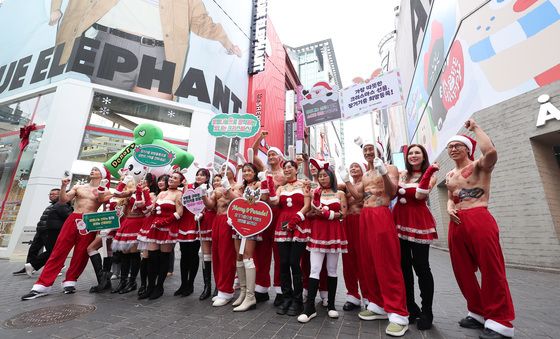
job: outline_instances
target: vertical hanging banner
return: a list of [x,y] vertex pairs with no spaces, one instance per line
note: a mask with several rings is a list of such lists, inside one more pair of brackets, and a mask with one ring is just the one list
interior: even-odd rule
[[251,33],[251,42],[248,73],[251,75],[264,71],[265,68],[267,36],[266,32],[267,28],[267,0],[253,0],[253,5]]
[[318,82],[309,90],[302,90],[303,97],[301,103],[306,126],[311,126],[329,121],[341,119],[341,111],[339,99],[339,89],[336,85],[331,87],[327,82]]
[[304,132],[305,126],[304,121],[302,104],[303,98],[303,87],[299,84],[296,89],[296,140],[304,140]]
[[256,115],[260,123],[261,121],[262,123],[262,114],[264,111],[266,104],[266,90],[262,89],[261,89],[254,91],[255,99],[255,117]]
[[394,106],[403,102],[400,79],[398,71],[391,71],[372,79],[364,83],[356,84],[341,91],[342,95],[342,114],[345,119],[351,118],[378,110]]

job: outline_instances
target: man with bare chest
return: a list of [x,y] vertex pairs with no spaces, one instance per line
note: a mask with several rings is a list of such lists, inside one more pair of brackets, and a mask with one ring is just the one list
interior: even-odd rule
[[67,187],[70,182],[70,178],[62,179],[59,202],[66,203],[74,198],[74,212],[68,217],[63,225],[53,251],[40,276],[28,294],[22,296],[22,300],[31,300],[48,294],[72,247],[74,248],[72,258],[64,280],[62,284],[65,294],[74,293],[77,280],[87,265],[88,260],[87,247],[95,238],[96,233],[87,231],[82,220],[83,214],[97,212],[102,203],[109,200],[110,194],[101,193],[106,191],[108,173],[104,167],[93,167],[90,173],[90,183],[82,185],[75,185],[70,191],[66,192]]
[[[492,171],[497,161],[497,153],[490,139],[474,120],[470,119],[465,123],[465,127],[475,134],[476,141],[464,135],[458,135],[451,138],[447,145],[448,156],[455,162],[455,168],[446,174],[446,183],[448,190],[448,198],[447,209],[450,216],[448,242],[453,270],[460,289],[467,302],[468,316],[459,321],[460,326],[467,328],[485,328],[479,337],[485,339],[514,337],[514,329],[511,322],[515,318],[514,309],[507,281],[504,260],[499,241],[499,229],[495,220],[487,209]],[[474,160],[474,152],[478,141],[482,155],[479,159]],[[479,269],[482,282],[480,286],[475,273]]]
[[395,166],[385,164],[381,158],[382,154],[382,148],[381,144],[365,141],[362,145],[363,154],[369,169],[362,178],[362,186],[355,187],[348,179],[348,174],[342,171],[341,176],[344,180],[348,190],[356,200],[363,200],[363,206],[360,216],[359,223],[361,267],[363,271],[364,281],[362,291],[364,298],[369,302],[366,309],[358,314],[361,320],[389,319],[389,324],[386,329],[386,334],[393,336],[403,336],[408,329],[408,312],[406,306],[406,295],[400,263],[400,248],[396,228],[389,207],[389,203],[396,193],[399,174]]
[[[362,270],[359,264],[360,256],[359,241],[360,243],[359,221],[361,210],[363,206],[363,200],[356,199],[348,190],[345,185],[342,189],[346,191],[346,198],[348,207],[346,216],[344,220],[344,225],[348,243],[348,252],[342,254],[343,266],[343,273],[345,284],[347,291],[346,298],[346,302],[343,307],[343,311],[349,311],[361,307],[361,298],[359,290],[361,284],[360,273]],[[362,180],[363,176],[366,172],[366,168],[364,164],[359,162],[354,162],[349,165],[349,178],[342,178],[344,182],[352,178],[354,187],[359,191],[363,190],[363,185]]]
[[[271,284],[270,279],[270,269],[272,256],[274,255],[274,273],[273,286],[275,287],[276,295],[274,302],[275,306],[279,306],[282,302],[282,297],[280,277],[280,261],[278,247],[274,239],[274,227],[270,227],[262,233],[261,233],[263,240],[258,243],[255,249],[254,259],[256,268],[256,280],[255,295],[258,302],[269,300],[268,290]],[[276,147],[270,147],[267,152],[267,166],[258,158],[259,144],[268,136],[268,131],[263,130],[253,145],[254,159],[254,163],[260,171],[266,171],[266,175],[272,175],[276,190],[287,183],[282,166],[284,159],[283,153]],[[276,225],[276,218],[279,212],[277,206],[271,206],[273,216],[272,225]]]

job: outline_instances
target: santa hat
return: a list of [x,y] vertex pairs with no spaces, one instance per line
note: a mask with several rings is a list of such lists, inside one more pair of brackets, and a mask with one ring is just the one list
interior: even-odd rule
[[358,136],[358,137],[354,139],[354,143],[362,148],[367,145],[373,145],[379,153],[383,156],[384,154],[384,148],[382,144],[378,141],[375,143],[370,139],[365,139],[365,140],[360,136]]
[[456,141],[462,143],[466,146],[469,151],[468,156],[470,160],[474,161],[474,155],[476,148],[477,141],[472,138],[466,135],[455,135],[448,140],[447,145],[451,142]]
[[365,174],[367,170],[366,164],[363,163],[358,161],[355,161],[351,162],[349,167],[354,164],[357,164],[361,169],[363,174]]
[[106,179],[107,183],[105,185],[108,189],[110,186],[110,182],[111,178],[110,174],[103,165],[96,165],[91,168],[96,169],[101,173],[101,180]]
[[224,170],[225,168],[226,167],[230,169],[234,175],[235,177],[237,170],[237,169],[235,165],[228,161],[222,164],[221,169]]
[[311,158],[310,160],[310,164],[315,167],[318,171],[322,169],[329,169],[330,164],[329,163],[329,162],[318,160],[320,159]]
[[267,151],[267,157],[271,151],[276,153],[277,154],[281,157],[283,158],[284,156],[282,152],[281,152],[279,148],[275,147],[270,147]]

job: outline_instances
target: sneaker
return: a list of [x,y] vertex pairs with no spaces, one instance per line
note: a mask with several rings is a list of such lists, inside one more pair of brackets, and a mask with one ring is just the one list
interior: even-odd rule
[[374,312],[367,309],[364,310],[358,313],[358,315],[360,319],[369,321],[370,320],[377,320],[388,319],[388,316],[385,314],[379,314]]
[[459,325],[464,328],[475,329],[480,329],[484,328],[484,324],[482,323],[481,323],[474,318],[470,316],[467,316],[459,321]]
[[76,290],[74,286],[67,286],[63,288],[63,293],[66,294],[74,294]]
[[303,313],[302,314],[298,316],[297,321],[301,323],[308,323],[309,321],[317,316],[317,315],[316,311],[308,316],[307,314]]
[[12,275],[15,276],[25,275],[26,273],[26,272],[25,268],[22,268],[22,269],[18,271],[12,272]]
[[402,325],[391,322],[390,322],[386,329],[385,333],[390,336],[399,337],[403,336],[408,329],[408,325]]
[[44,292],[40,292],[33,290],[32,290],[27,294],[22,296],[21,299],[22,301],[35,299],[41,297],[48,295],[48,293]]
[[360,306],[348,301],[343,305],[343,310],[346,311],[351,311],[357,308],[360,308]]
[[25,272],[29,277],[32,277],[34,272],[34,268],[33,267],[30,263],[26,263],[24,266]]
[[329,310],[328,312],[328,316],[331,318],[335,319],[339,317],[339,313],[335,310]]

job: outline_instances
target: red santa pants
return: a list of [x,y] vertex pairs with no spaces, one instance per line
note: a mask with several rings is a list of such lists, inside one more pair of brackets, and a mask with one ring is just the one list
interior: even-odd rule
[[[499,229],[495,220],[485,207],[480,207],[457,211],[461,224],[449,223],[448,241],[452,266],[459,287],[467,302],[467,309],[472,313],[486,319],[485,326],[505,336],[512,337],[514,332],[512,322],[515,316],[513,304],[506,276],[504,260],[499,240]],[[480,269],[481,277],[481,285],[479,285],[475,272]]]
[[278,213],[278,209],[273,207],[273,219],[270,226],[266,230],[261,233],[262,241],[257,242],[253,257],[256,269],[256,282],[255,291],[261,293],[267,293],[271,285],[270,272],[272,256],[274,259],[274,278],[273,282],[275,287],[277,287],[276,292],[281,294],[280,285],[280,261],[278,248],[277,244],[274,240],[274,234],[276,222],[276,217]]
[[366,207],[361,210],[359,232],[360,236],[359,247],[361,255],[361,265],[363,273],[359,278],[364,277],[365,291],[364,295],[369,301],[368,309],[377,313],[388,313],[390,321],[404,325],[408,324],[408,314],[406,306],[406,295],[400,263],[400,247],[395,225],[389,208],[385,206],[379,207]]
[[360,214],[352,214],[346,216],[344,225],[348,242],[348,252],[342,254],[343,266],[343,274],[345,283],[347,290],[347,296],[346,300],[356,305],[360,305],[361,300],[359,292],[359,283],[358,272],[360,271],[359,262],[359,243],[360,239],[359,226],[359,222]]
[[232,227],[227,224],[227,214],[216,215],[212,229],[212,255],[213,269],[216,286],[221,297],[226,298],[231,298],[234,292],[233,285],[235,277],[236,265],[236,256],[234,244]]
[[45,265],[41,274],[32,289],[41,292],[47,292],[53,284],[61,270],[68,255],[71,249],[74,248],[72,258],[63,283],[63,287],[70,286],[75,286],[78,279],[87,265],[88,261],[87,247],[95,238],[97,232],[91,232],[83,235],[79,233],[76,224],[76,220],[81,219],[82,213],[72,213],[65,221],[54,247],[51,255]]

